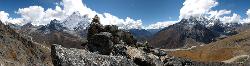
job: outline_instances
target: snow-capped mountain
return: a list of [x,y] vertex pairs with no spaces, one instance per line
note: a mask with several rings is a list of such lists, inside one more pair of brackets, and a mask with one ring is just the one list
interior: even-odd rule
[[155,47],[166,48],[178,48],[186,46],[189,44],[198,44],[203,43],[207,44],[211,42],[216,41],[218,37],[225,36],[230,36],[238,33],[235,30],[236,26],[231,23],[226,24],[222,23],[219,19],[215,19],[213,18],[209,19],[202,17],[191,17],[188,19],[183,19],[179,22],[175,24],[170,26],[163,29],[157,33],[153,37],[150,41],[150,44]]
[[73,14],[69,16],[64,20],[63,19],[62,24],[65,28],[66,27],[70,30],[77,30],[82,29],[86,29],[86,27],[88,27],[90,23],[90,17],[89,19],[87,15],[82,16],[79,12],[74,12]]
[[55,31],[63,31],[67,30],[67,28],[63,26],[60,22],[61,21],[59,21],[55,19],[53,20],[48,24],[38,29],[39,30],[46,31],[44,32]]

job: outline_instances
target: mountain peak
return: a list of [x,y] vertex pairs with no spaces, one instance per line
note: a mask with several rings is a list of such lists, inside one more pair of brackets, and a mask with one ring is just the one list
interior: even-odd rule
[[68,28],[68,29],[73,30],[76,28],[81,28],[79,27],[86,29],[87,26],[89,25],[90,21],[89,22],[90,18],[89,19],[87,15],[82,15],[78,12],[74,12],[73,14],[69,16],[62,22],[64,24],[62,25]]
[[62,31],[66,29],[67,28],[63,26],[60,22],[61,21],[59,21],[55,19],[53,20],[48,24],[40,28],[39,30],[48,31]]
[[181,21],[162,30],[157,33],[150,42],[150,43],[156,47],[167,48],[178,48],[183,47],[189,44],[190,42],[191,41],[186,40],[191,38],[195,42],[191,42],[191,44],[199,43],[203,43],[207,44],[211,42],[216,41],[216,38],[221,36],[222,35],[232,35],[237,34],[232,28],[231,26],[225,26],[222,22],[217,19],[208,19],[204,17],[191,17],[188,19],[182,19]]

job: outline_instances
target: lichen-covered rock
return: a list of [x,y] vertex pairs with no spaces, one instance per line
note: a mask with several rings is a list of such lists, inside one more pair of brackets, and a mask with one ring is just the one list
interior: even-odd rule
[[54,44],[53,46],[52,44],[51,52],[53,60],[53,64],[56,66],[137,66],[132,60],[125,58],[127,57],[120,56],[116,56],[102,55],[90,52],[86,50],[82,49],[69,48],[65,48],[59,45]]

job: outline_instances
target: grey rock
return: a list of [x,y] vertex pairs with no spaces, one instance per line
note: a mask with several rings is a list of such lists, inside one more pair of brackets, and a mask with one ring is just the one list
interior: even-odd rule
[[165,56],[167,53],[162,50],[161,50],[158,48],[154,49],[151,50],[153,54],[157,55],[158,56]]
[[59,45],[53,44],[51,48],[53,63],[56,66],[137,66],[132,60],[125,58],[127,57],[120,56],[116,56],[102,55],[95,53],[93,53],[83,49],[67,48],[65,48]]
[[112,51],[112,55],[121,56],[127,56],[127,52],[126,54],[127,49],[125,45],[123,44],[118,44],[114,45],[114,47]]
[[163,62],[161,62],[159,57],[151,53],[147,53],[143,51],[143,49],[132,47],[127,47],[128,51],[127,49],[127,56],[133,60],[134,60],[135,63],[141,66],[163,66]]

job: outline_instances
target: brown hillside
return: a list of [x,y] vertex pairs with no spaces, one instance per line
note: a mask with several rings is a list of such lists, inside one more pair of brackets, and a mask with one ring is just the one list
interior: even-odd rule
[[174,56],[187,58],[198,61],[220,61],[227,60],[233,57],[244,54],[250,54],[250,30],[246,30],[238,34],[222,40],[215,42],[211,43],[207,45],[195,48],[191,50],[184,50],[169,52],[170,55]]

